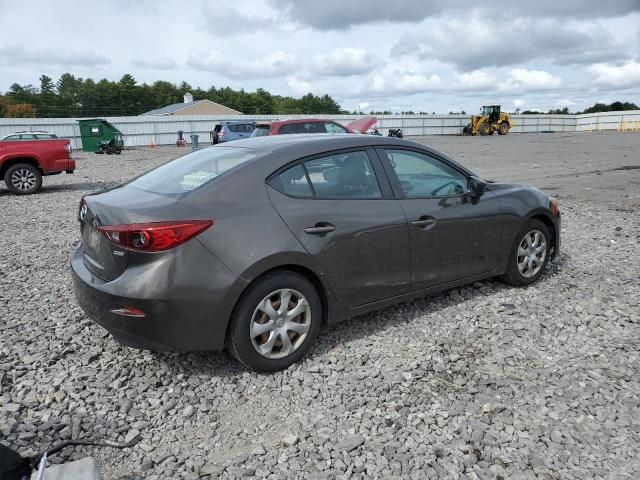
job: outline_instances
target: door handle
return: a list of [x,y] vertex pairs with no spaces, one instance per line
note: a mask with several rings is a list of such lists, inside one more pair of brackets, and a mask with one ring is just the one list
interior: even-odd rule
[[428,216],[422,216],[417,220],[410,222],[412,226],[413,226],[421,228],[431,227],[435,225],[436,223],[436,219],[432,217]]
[[326,223],[318,223],[314,226],[305,228],[304,231],[305,233],[315,235],[323,235],[335,231],[336,227],[334,225]]

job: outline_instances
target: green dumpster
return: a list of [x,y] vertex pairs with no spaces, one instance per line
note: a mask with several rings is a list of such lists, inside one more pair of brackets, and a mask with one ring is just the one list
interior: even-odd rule
[[85,119],[78,121],[80,130],[83,151],[99,153],[116,154],[120,154],[124,146],[122,134],[117,128],[105,120],[101,119]]

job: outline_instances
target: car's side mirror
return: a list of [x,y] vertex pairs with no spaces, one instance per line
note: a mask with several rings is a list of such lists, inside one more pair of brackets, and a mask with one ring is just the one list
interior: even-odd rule
[[475,197],[480,197],[485,193],[487,188],[487,184],[482,180],[477,177],[473,176],[469,177],[468,184],[468,191],[470,196]]

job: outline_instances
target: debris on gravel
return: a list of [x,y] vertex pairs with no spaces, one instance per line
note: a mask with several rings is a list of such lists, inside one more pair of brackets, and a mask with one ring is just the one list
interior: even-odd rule
[[[349,320],[319,337],[308,358],[286,370],[268,376],[249,372],[222,353],[159,354],[121,346],[81,311],[74,300],[67,259],[78,234],[76,211],[82,194],[117,184],[185,151],[165,148],[126,150],[120,156],[86,156],[79,158],[77,174],[47,179],[40,194],[21,198],[0,190],[0,441],[28,456],[71,438],[94,438],[119,442],[141,441],[123,450],[83,446],[68,448],[50,459],[52,463],[95,456],[105,479],[292,478],[438,478],[469,479],[638,478],[640,474],[640,348],[640,216],[630,197],[605,203],[582,199],[578,190],[560,205],[564,215],[562,255],[550,265],[539,282],[527,288],[512,288],[492,279]],[[638,176],[629,172],[626,194],[638,196]],[[569,145],[580,162],[580,135]]]

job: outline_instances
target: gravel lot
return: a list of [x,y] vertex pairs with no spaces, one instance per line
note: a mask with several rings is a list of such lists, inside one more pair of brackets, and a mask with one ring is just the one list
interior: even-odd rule
[[75,211],[82,194],[115,184],[186,151],[170,147],[125,151],[120,157],[79,154],[77,174],[45,178],[43,192],[31,197],[14,197],[0,183],[0,440],[28,455],[45,449],[53,443],[70,438],[100,438],[123,442],[140,437],[138,445],[122,450],[79,446],[51,459],[55,462],[93,455],[102,466],[103,478],[194,479],[205,477],[325,478],[580,479],[588,478],[633,479],[640,478],[640,379],[639,375],[640,269],[640,134],[497,135],[488,138],[430,137],[424,140],[491,178],[530,182],[560,196],[564,216],[562,254],[537,284],[524,289],[510,288],[497,281],[482,282],[350,320],[319,338],[308,359],[284,372],[264,376],[245,371],[226,354],[155,354],[121,347],[75,305],[67,260],[78,231]]

